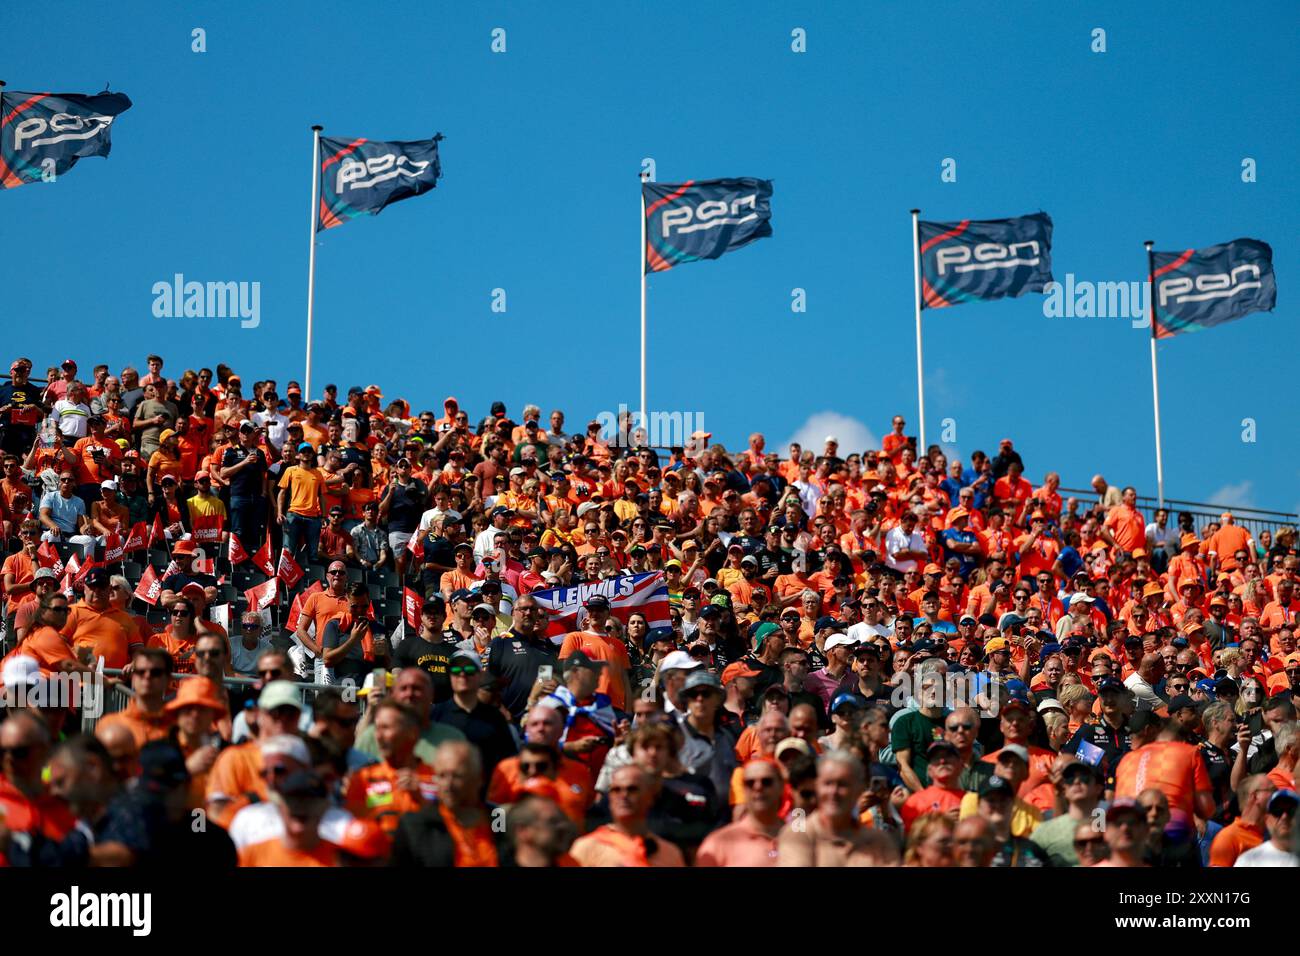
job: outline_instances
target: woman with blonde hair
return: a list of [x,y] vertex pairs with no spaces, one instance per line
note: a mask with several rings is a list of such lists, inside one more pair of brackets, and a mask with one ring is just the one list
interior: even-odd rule
[[948,814],[933,812],[924,815],[915,820],[908,834],[903,863],[904,867],[949,867],[953,866],[952,849],[952,836],[955,824]]

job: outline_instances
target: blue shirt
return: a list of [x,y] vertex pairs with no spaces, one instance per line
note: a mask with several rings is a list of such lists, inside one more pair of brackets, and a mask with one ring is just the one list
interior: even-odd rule
[[964,580],[975,566],[975,558],[968,554],[959,553],[948,548],[949,542],[967,544],[978,543],[977,535],[973,532],[968,530],[962,531],[954,528],[950,528],[943,531],[939,536],[944,549],[945,562],[951,558],[957,558],[961,563],[960,573]]
[[1065,546],[1058,556],[1058,560],[1061,564],[1064,572],[1065,581],[1071,581],[1077,570],[1082,567],[1083,563],[1082,559],[1077,550],[1071,546]]
[[50,509],[52,519],[59,528],[63,534],[76,534],[78,526],[78,519],[85,514],[85,505],[81,498],[74,496],[66,499],[57,491],[50,491],[41,497],[39,509]]

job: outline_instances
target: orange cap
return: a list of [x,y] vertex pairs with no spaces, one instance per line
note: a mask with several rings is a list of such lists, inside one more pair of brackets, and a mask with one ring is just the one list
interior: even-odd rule
[[1188,532],[1182,535],[1180,542],[1180,549],[1185,549],[1194,546],[1199,546],[1200,540],[1195,533]]
[[220,696],[219,689],[213,681],[205,677],[193,677],[180,680],[176,697],[165,705],[165,711],[172,713],[186,707],[196,706],[207,707],[219,713],[226,713],[227,706]]
[[738,677],[755,677],[760,675],[761,671],[751,667],[741,659],[732,663],[725,668],[721,676],[721,682],[724,687]]
[[354,856],[369,859],[387,858],[391,845],[390,839],[379,824],[372,820],[359,818],[354,818],[346,826],[336,844],[341,850]]

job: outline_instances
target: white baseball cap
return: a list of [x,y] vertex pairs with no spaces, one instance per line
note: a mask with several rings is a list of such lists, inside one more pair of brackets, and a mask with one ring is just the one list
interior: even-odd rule
[[664,658],[660,665],[660,673],[672,670],[692,670],[703,666],[702,661],[696,659],[686,652],[678,650],[670,653]]
[[843,646],[853,646],[861,642],[857,639],[844,634],[837,634],[827,639],[824,645],[824,650],[828,652],[836,647]]

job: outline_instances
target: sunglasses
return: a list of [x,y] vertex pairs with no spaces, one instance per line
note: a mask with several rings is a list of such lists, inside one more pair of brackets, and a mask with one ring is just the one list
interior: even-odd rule
[[1104,837],[1098,836],[1085,839],[1077,839],[1072,842],[1076,850],[1091,850],[1095,848],[1099,849],[1100,845],[1104,843]]
[[448,668],[449,675],[458,676],[463,675],[467,676],[479,673],[479,668],[474,665],[456,665]]
[[969,732],[975,730],[977,726],[975,723],[967,722],[963,722],[947,725],[946,729],[951,732],[964,731]]
[[159,678],[168,676],[168,670],[159,667],[147,668],[137,669],[132,672],[136,675],[151,678]]
[[519,766],[520,770],[525,776],[530,776],[545,775],[549,774],[551,766],[548,762],[542,761],[543,762],[529,763],[520,762]]
[[222,656],[224,652],[218,648],[217,649],[197,650],[195,652],[195,657],[203,659],[218,658]]
[[180,609],[182,610],[172,610],[169,614],[173,617],[187,618],[193,615],[191,611]]
[[774,776],[765,776],[763,777],[743,780],[745,787],[750,789],[759,788],[765,788],[778,785],[779,780]]

